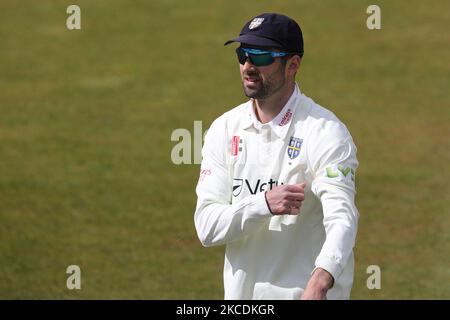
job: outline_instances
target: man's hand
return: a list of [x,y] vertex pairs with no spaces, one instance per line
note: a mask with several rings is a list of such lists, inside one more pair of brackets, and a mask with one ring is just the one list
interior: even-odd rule
[[281,185],[276,187],[271,190],[266,192],[266,199],[270,210],[273,215],[283,215],[285,214],[294,215],[298,214],[301,204],[304,199],[304,189],[306,185],[304,182],[300,184],[290,185]]
[[312,275],[306,287],[306,288],[301,297],[301,300],[327,300],[326,295],[328,290],[333,286],[334,280],[330,273],[325,270],[321,268],[317,268]]

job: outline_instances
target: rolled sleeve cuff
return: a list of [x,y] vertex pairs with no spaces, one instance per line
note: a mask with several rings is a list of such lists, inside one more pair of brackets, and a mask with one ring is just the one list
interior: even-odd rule
[[252,196],[249,215],[253,217],[271,217],[272,215],[269,208],[265,197],[265,194],[266,193],[262,192]]
[[331,274],[335,281],[341,273],[342,272],[342,268],[341,267],[333,258],[329,257],[318,257],[316,260],[314,270],[310,273],[312,274],[317,268],[321,268],[325,270]]

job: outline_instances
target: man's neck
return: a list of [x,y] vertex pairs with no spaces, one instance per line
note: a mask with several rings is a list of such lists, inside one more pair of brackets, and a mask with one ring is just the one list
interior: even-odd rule
[[286,104],[293,93],[295,89],[295,83],[293,83],[275,93],[271,96],[266,99],[254,99],[253,101],[255,108],[255,112],[256,116],[261,123],[267,123],[273,120],[281,111]]

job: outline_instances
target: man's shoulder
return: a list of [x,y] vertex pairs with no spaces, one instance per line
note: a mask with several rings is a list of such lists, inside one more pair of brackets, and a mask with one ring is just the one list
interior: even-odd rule
[[227,111],[215,119],[211,125],[211,128],[223,129],[227,127],[232,127],[239,126],[242,120],[247,116],[248,112],[248,108],[249,100]]
[[315,122],[341,122],[334,112],[327,108],[322,106],[316,102],[311,98],[303,94],[301,102],[302,104],[302,109],[306,110],[306,115],[310,121]]
[[310,129],[317,134],[322,135],[333,135],[346,136],[350,135],[350,134],[346,126],[336,115],[336,114],[326,107],[321,106],[312,99],[306,95],[302,95],[301,104],[301,110],[304,110],[300,114],[300,118],[297,120],[306,122]]

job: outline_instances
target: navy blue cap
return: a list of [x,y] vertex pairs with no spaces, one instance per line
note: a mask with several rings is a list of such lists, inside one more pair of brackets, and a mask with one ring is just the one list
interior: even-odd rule
[[302,56],[304,52],[302,31],[296,21],[284,15],[275,13],[264,13],[253,18],[245,24],[238,37],[228,41],[223,45],[227,45],[233,42],[238,42],[254,46],[264,46],[280,48],[291,53],[296,53]]

